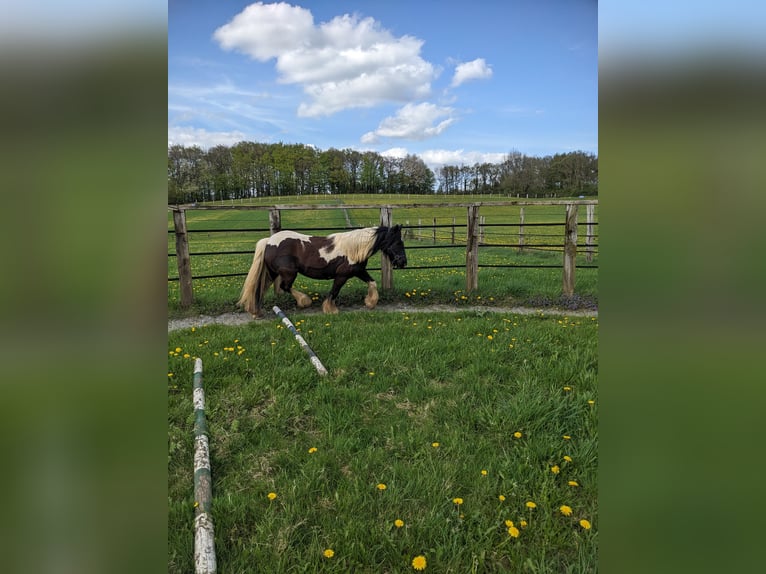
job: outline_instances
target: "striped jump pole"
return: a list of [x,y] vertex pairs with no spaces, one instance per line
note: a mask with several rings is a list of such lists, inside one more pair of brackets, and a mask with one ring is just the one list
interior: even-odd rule
[[194,433],[195,441],[194,464],[194,493],[195,507],[194,530],[194,557],[196,574],[215,574],[217,569],[214,542],[214,528],[211,514],[212,492],[211,465],[210,467],[208,432],[205,416],[205,400],[202,382],[202,361],[199,357],[195,361],[193,384]]
[[314,352],[296,329],[289,319],[281,310],[278,306],[274,306],[273,310],[283,323],[293,334],[303,350],[308,354],[312,363],[319,374],[323,376],[328,374],[328,372]]

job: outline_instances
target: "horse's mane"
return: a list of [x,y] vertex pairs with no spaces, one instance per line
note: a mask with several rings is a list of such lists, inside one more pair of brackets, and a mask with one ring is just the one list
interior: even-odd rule
[[341,232],[329,235],[328,238],[333,240],[334,247],[331,252],[343,254],[348,258],[349,262],[353,264],[365,261],[373,254],[378,227],[369,227],[345,232]]

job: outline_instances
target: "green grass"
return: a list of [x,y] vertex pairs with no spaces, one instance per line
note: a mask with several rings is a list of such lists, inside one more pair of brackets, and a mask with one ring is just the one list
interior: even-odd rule
[[[193,571],[192,405],[191,400],[193,357],[203,358],[212,465],[216,546],[219,572],[412,572],[411,559],[424,554],[430,572],[595,572],[598,542],[597,493],[597,323],[596,319],[492,313],[413,313],[347,312],[334,316],[291,313],[291,318],[327,368],[330,375],[320,378],[290,332],[274,318],[236,327],[213,325],[169,333],[169,572]],[[519,538],[511,538],[503,521],[511,520],[520,531]],[[574,509],[571,518],[559,513],[561,504]],[[585,517],[594,527],[586,531],[577,522]],[[334,558],[322,557],[326,548],[334,549]],[[528,500],[538,504],[533,511],[524,506]],[[279,498],[269,501],[267,493],[276,492]]]
[[[518,228],[486,227],[484,239],[487,244],[479,249],[479,289],[469,295],[465,294],[465,243],[465,229],[456,228],[453,248],[450,228],[437,228],[436,249],[416,249],[434,244],[432,229],[428,227],[436,216],[438,225],[451,224],[453,216],[458,226],[465,224],[466,207],[408,208],[393,209],[394,223],[416,225],[421,218],[424,228],[407,230],[406,244],[410,269],[396,270],[394,274],[395,290],[382,294],[382,302],[395,302],[455,304],[478,303],[486,305],[536,305],[561,299],[562,269],[494,268],[480,266],[496,264],[533,265],[561,265],[563,256],[560,252],[494,247],[490,244],[518,244]],[[189,233],[193,277],[230,273],[246,273],[251,263],[255,242],[269,232]],[[178,281],[168,282],[168,309],[171,317],[200,314],[214,314],[235,311],[244,277],[218,278],[193,280],[195,301],[191,309],[181,311]],[[281,212],[283,228],[345,227],[347,214],[353,225],[378,225],[379,209],[340,209],[335,210],[285,210]],[[190,211],[186,212],[188,229],[268,229],[268,211]],[[597,269],[582,268],[587,264],[598,265],[598,254],[588,263],[583,252],[578,255],[575,291],[577,296],[588,304],[595,304],[598,300]],[[525,206],[525,223],[543,222],[564,223],[564,206]],[[526,244],[563,244],[563,226],[553,227],[526,227]],[[486,224],[519,222],[519,206],[481,207]],[[374,203],[406,203],[406,196],[341,196],[331,200],[348,206]],[[367,287],[357,280],[352,280],[341,290],[340,305],[359,306]],[[327,281],[314,281],[299,276],[298,288],[311,293],[319,300],[325,296],[332,284]],[[247,203],[270,205],[277,203],[322,203],[316,198],[271,198]],[[408,202],[429,203],[443,202],[444,198],[413,196]],[[580,211],[578,234],[582,245],[586,231],[584,209]],[[245,254],[194,256],[194,252],[245,251]],[[177,277],[176,258],[168,257],[168,277]],[[462,202],[496,200],[503,198],[472,196],[456,199]],[[458,268],[417,270],[413,266],[459,265]],[[286,311],[294,309],[292,298],[285,298],[279,303]],[[175,253],[174,235],[168,234],[168,253]],[[370,268],[380,267],[380,256],[376,255],[370,261]],[[373,276],[380,285],[380,271],[372,271]],[[268,307],[274,300],[271,293],[265,301]]]

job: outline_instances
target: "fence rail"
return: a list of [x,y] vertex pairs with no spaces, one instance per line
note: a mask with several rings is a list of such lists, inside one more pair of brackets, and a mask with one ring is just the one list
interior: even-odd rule
[[[451,224],[426,223],[419,219],[417,224],[402,224],[404,239],[424,240],[423,230],[429,230],[433,245],[408,245],[406,249],[437,249],[466,247],[465,265],[408,266],[408,269],[431,269],[466,268],[466,293],[478,288],[478,267],[499,268],[505,267],[522,268],[562,268],[562,295],[573,296],[574,290],[578,234],[578,207],[586,207],[585,260],[590,263],[598,246],[596,242],[594,212],[599,200],[557,200],[529,201],[519,200],[514,201],[436,204],[342,205],[320,204],[315,205],[233,206],[193,205],[168,206],[173,215],[174,228],[167,233],[175,235],[176,252],[167,255],[177,258],[178,277],[169,277],[167,281],[179,281],[181,308],[189,307],[193,301],[192,279],[247,276],[247,272],[191,276],[191,256],[238,255],[252,253],[252,249],[244,251],[208,251],[189,253],[189,233],[223,233],[266,232],[273,234],[281,230],[281,212],[296,210],[354,209],[380,210],[380,225],[391,226],[393,209],[410,209],[467,208],[466,225],[457,224],[454,216]],[[269,211],[269,227],[210,229],[187,229],[185,212],[193,210]],[[563,258],[561,265],[523,265],[479,264],[478,256],[479,248],[515,248],[520,251],[531,250],[562,252]],[[525,210],[526,206],[566,206],[566,214],[563,222],[525,222]],[[520,206],[520,223],[486,223],[479,214],[482,207],[488,207]],[[528,235],[525,230],[532,227],[563,227],[563,243],[527,243]],[[518,228],[517,232],[506,236],[519,238],[516,244],[487,242],[484,229],[498,227]],[[385,290],[393,288],[393,269],[387,257],[381,253],[381,268],[368,268],[372,271],[381,271],[381,288]],[[359,228],[354,226],[341,228],[328,227],[291,227],[296,231],[333,231]],[[438,237],[449,244],[437,244],[437,234],[437,229],[452,229],[449,238]],[[456,243],[455,228],[466,229],[466,243]],[[534,237],[562,237],[562,235],[534,234]],[[579,265],[580,268],[598,268],[594,265]]]

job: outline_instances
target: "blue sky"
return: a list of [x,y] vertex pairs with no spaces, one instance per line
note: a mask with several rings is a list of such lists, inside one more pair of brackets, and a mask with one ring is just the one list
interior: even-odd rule
[[376,151],[385,155],[418,154],[432,169],[444,164],[472,164],[478,161],[498,162],[513,149],[535,157],[577,150],[598,154],[597,6],[594,0],[557,1],[481,0],[471,3],[452,1],[296,1],[292,3],[190,2],[171,0],[168,5],[168,143],[208,147],[218,144],[231,145],[242,140],[309,144],[323,150],[331,147]]
[[169,0],[168,9],[168,143],[209,147],[218,144],[231,145],[242,140],[309,144],[323,150],[331,147],[376,151],[385,155],[419,154],[433,170],[443,164],[498,162],[513,149],[534,157],[577,150],[598,154],[597,95],[598,15],[596,1],[479,0],[473,3],[451,1],[347,0],[268,3]]

